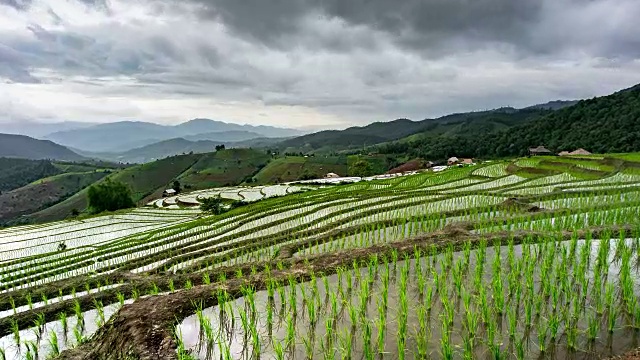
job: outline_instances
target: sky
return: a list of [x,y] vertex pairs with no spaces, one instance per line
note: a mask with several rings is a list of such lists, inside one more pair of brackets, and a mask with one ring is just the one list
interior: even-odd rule
[[135,120],[173,124],[200,117],[231,122],[301,128],[339,128],[401,118],[418,120],[457,112],[490,109],[505,106],[521,107],[558,99],[577,99],[603,95],[640,83],[640,37],[636,35],[640,8],[639,0],[177,0],[0,0],[0,122],[55,121],[105,122]]

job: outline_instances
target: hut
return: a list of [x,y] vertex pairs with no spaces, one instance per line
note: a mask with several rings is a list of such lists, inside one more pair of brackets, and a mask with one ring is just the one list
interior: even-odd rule
[[529,151],[530,155],[534,156],[543,155],[550,155],[553,153],[552,152],[543,146],[536,146],[538,147],[529,148]]
[[176,195],[177,194],[176,190],[172,189],[165,189],[163,193],[163,197],[167,197]]
[[454,165],[459,163],[461,161],[456,157],[450,157],[447,161],[447,163],[449,166]]
[[570,153],[570,155],[592,155],[592,153],[582,148],[580,148]]
[[329,172],[331,173],[327,173],[324,177],[325,179],[336,178],[340,178],[340,175],[336,174],[337,173]]

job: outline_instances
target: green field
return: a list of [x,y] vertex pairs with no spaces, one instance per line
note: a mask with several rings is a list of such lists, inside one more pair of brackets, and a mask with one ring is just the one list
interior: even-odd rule
[[330,156],[318,156],[309,157],[299,156],[285,156],[274,159],[270,162],[254,176],[258,184],[278,183],[299,180],[304,176],[311,178],[322,178],[326,174],[332,172],[342,176],[347,176],[347,161],[346,157]]
[[[609,154],[596,162],[601,177],[586,176],[574,170],[585,160],[560,159],[517,159],[380,180],[311,188],[307,191],[269,198],[264,187],[254,189],[260,200],[215,216],[192,209],[135,209],[96,217],[0,230],[0,347],[7,355],[34,359],[34,353],[56,359],[102,358],[114,355],[113,348],[124,352],[114,359],[144,358],[150,353],[155,359],[352,358],[447,358],[537,359],[544,358],[604,358],[622,354],[639,346],[633,340],[640,330],[640,175],[636,171],[640,164],[632,161],[609,162]],[[523,177],[510,171],[525,168],[542,170],[535,176]],[[225,162],[220,158],[201,163],[203,170]],[[186,158],[174,160],[173,167],[190,167]],[[305,158],[294,157],[287,163],[306,163]],[[232,190],[239,195],[253,190],[242,187]],[[113,175],[130,175],[134,168]],[[58,251],[61,240],[68,248]]]
[[191,167],[178,178],[184,187],[194,190],[225,186],[236,185],[246,181],[262,167],[265,166],[271,157],[264,152],[250,149],[226,149],[226,150],[205,154]]

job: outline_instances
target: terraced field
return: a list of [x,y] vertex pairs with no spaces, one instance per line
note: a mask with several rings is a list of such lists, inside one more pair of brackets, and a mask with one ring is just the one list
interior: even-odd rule
[[[472,359],[607,358],[640,347],[640,184],[639,163],[620,159],[608,164],[605,157],[597,169],[581,160],[564,159],[555,166],[553,174],[542,171],[536,176],[519,176],[522,167],[534,169],[544,162],[527,159],[404,176],[352,179],[347,184],[318,186],[296,185],[212,189],[154,201],[149,207],[86,219],[0,230],[0,359],[304,359]],[[199,198],[218,196],[252,203],[215,216],[199,212],[197,205]],[[593,172],[587,177],[575,176],[576,167]],[[558,171],[567,161],[570,172]]]

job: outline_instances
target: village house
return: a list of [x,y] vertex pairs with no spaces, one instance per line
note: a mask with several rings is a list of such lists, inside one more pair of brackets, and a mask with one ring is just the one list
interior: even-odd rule
[[450,157],[447,161],[447,163],[449,166],[458,164],[461,161],[456,157]]
[[163,197],[168,197],[173,196],[177,194],[176,190],[172,189],[165,189],[163,193]]
[[334,178],[340,178],[340,175],[339,175],[335,173],[329,172],[331,173],[327,173],[324,177],[325,179]]
[[558,155],[561,156],[567,156],[586,155],[592,155],[592,153],[582,148],[580,148],[571,152],[565,151],[560,152]]
[[570,153],[570,155],[592,155],[592,153],[582,148],[580,148]]
[[530,148],[529,149],[529,154],[533,156],[544,155],[550,155],[553,153],[552,152],[543,146],[536,146],[538,147]]
[[465,158],[467,159],[462,159],[461,163],[466,165],[470,165],[475,163],[474,162],[473,159]]

